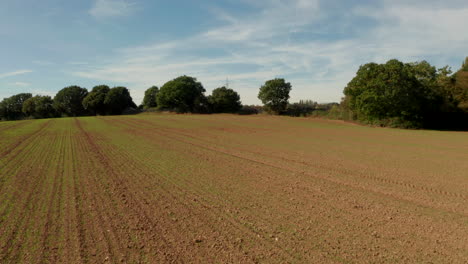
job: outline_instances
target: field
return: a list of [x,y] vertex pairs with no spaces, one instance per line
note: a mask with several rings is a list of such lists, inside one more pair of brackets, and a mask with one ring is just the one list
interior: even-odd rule
[[468,132],[419,131],[373,128],[331,121],[283,117],[216,115],[168,115],[93,117],[7,122],[0,122],[0,263],[318,263],[468,263]]

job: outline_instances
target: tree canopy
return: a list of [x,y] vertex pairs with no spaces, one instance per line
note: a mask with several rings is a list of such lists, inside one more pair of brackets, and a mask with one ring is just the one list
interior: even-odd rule
[[468,57],[466,57],[465,60],[462,65],[461,71],[468,71]]
[[127,109],[128,108],[135,108],[137,107],[132,98],[127,88],[125,87],[115,87],[111,89],[110,89],[105,98],[104,103],[105,104],[109,114],[115,115],[119,115],[123,113],[123,111]]
[[156,86],[152,86],[145,91],[143,102],[142,104],[144,109],[153,108],[153,107],[157,107],[157,95],[159,91],[159,88]]
[[399,126],[410,127],[421,127],[428,122],[431,116],[442,111],[447,103],[444,99],[444,89],[441,84],[440,80],[446,78],[448,73],[447,68],[438,70],[425,61],[406,64],[394,59],[384,64],[369,63],[360,67],[356,75],[348,84],[344,90],[345,98],[349,108],[356,113],[358,119],[366,122],[383,124],[388,123]]
[[87,111],[85,109],[82,104],[83,100],[88,94],[88,89],[77,86],[71,86],[64,88],[58,92],[54,98],[54,107],[59,114],[67,116],[79,116],[86,115]]
[[158,108],[164,110],[168,110],[180,112],[193,112],[197,113],[206,111],[207,105],[207,101],[204,95],[205,90],[203,86],[196,78],[188,76],[181,76],[164,84],[161,88],[158,94],[157,99]]
[[28,116],[30,116],[36,118],[36,119],[41,118],[49,118],[54,117],[56,116],[56,112],[53,106],[53,101],[51,97],[49,96],[43,96],[37,95],[35,96],[30,98],[26,100],[23,104],[22,111]]
[[104,102],[106,98],[106,97],[110,90],[109,86],[105,85],[99,85],[94,87],[90,93],[84,98],[82,103],[84,108],[90,112],[95,115],[105,115],[107,111],[107,106]]
[[20,93],[4,99],[0,103],[0,119],[11,120],[16,120],[24,118],[25,116],[22,110],[23,110],[23,106],[24,102],[31,98],[33,94],[29,93]]
[[212,110],[212,112],[217,113],[235,113],[239,111],[242,107],[239,94],[233,90],[225,87],[221,87],[213,90],[212,95],[208,97],[208,101]]
[[262,102],[267,110],[268,111],[273,113],[278,114],[285,111],[287,107],[289,98],[289,94],[292,88],[290,83],[286,82],[281,78],[277,78],[272,80],[266,81],[264,85],[260,89],[258,97]]
[[458,108],[466,112],[468,112],[468,71],[459,70],[455,75],[454,78],[454,82],[452,87],[453,91],[453,96]]

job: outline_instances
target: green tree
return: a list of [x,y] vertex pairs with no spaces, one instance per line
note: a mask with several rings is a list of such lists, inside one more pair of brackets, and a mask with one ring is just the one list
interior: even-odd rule
[[84,108],[82,103],[84,98],[88,95],[88,89],[77,86],[70,86],[65,88],[64,88],[58,92],[54,98],[54,102],[53,106],[60,115],[71,116],[79,116],[86,115],[87,111]]
[[468,71],[468,57],[466,57],[464,62],[463,62],[461,70],[464,71]]
[[22,110],[22,112],[28,116],[34,116],[36,112],[35,111],[36,104],[37,98],[33,97],[32,97],[28,99],[23,103]]
[[164,84],[161,88],[157,96],[157,103],[159,109],[181,112],[204,112],[207,108],[207,101],[204,95],[205,90],[203,86],[196,78],[187,76],[181,76]]
[[289,98],[289,94],[291,90],[291,84],[284,81],[284,79],[277,78],[272,80],[266,81],[264,85],[260,87],[260,91],[258,97],[262,102],[265,106],[266,110],[272,113],[279,114],[285,111],[287,107]]
[[233,90],[225,87],[220,87],[212,91],[212,95],[208,97],[208,101],[213,112],[216,113],[235,113],[239,111],[242,107],[239,94]]
[[23,105],[25,101],[32,97],[32,94],[28,93],[21,93],[4,99],[3,100],[0,104],[0,117],[1,119],[10,120],[18,120],[24,118],[25,116],[22,110],[23,109]]
[[450,112],[457,111],[457,108],[460,102],[460,100],[456,85],[455,84],[455,79],[449,66],[445,66],[437,70],[436,79],[436,85],[433,87],[442,98],[443,102],[441,109],[442,112]]
[[99,85],[94,87],[90,93],[84,98],[82,103],[84,108],[95,115],[102,115],[106,114],[107,110],[107,106],[104,102],[106,98],[106,96],[109,92],[110,90],[109,86],[105,85]]
[[371,123],[383,123],[388,122],[398,126],[414,127],[418,127],[422,126],[429,113],[435,112],[439,110],[442,103],[441,97],[436,88],[437,79],[436,70],[426,62],[405,64],[397,60],[391,60],[384,64],[369,63],[361,66],[356,75],[348,84],[344,90],[345,100],[352,111],[357,114],[358,119]]
[[144,99],[142,104],[144,109],[153,108],[153,107],[157,107],[157,95],[159,91],[159,89],[157,86],[153,86],[151,87],[145,91]]
[[415,62],[407,64],[407,67],[409,67],[409,71],[418,81],[418,82],[424,86],[433,88],[433,87],[437,85],[437,81],[438,73],[435,66],[430,65],[427,61],[422,61],[420,62]]
[[104,104],[105,104],[109,114],[114,115],[118,115],[122,114],[125,109],[130,108],[135,108],[137,107],[132,98],[127,88],[125,87],[115,87],[111,89],[110,90],[105,97]]
[[31,116],[37,119],[40,118],[49,118],[54,117],[56,116],[56,112],[54,108],[53,107],[53,101],[51,97],[49,96],[42,96],[38,95],[31,98],[30,98],[24,102],[22,110],[27,116]]
[[457,107],[463,111],[468,113],[468,71],[460,70],[454,76],[453,95],[457,104]]

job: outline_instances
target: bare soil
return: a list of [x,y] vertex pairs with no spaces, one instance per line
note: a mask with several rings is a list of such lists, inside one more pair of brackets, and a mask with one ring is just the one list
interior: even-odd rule
[[351,124],[308,119],[260,116],[208,115],[155,115],[77,118],[30,121],[0,126],[0,263],[468,263],[468,133],[458,132],[417,131],[361,127]]

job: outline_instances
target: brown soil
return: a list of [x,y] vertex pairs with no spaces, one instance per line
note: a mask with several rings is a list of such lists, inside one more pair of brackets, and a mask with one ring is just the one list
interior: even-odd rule
[[250,117],[223,115],[201,116],[195,115],[143,115],[145,116],[60,119],[14,127],[0,131],[0,178],[0,263],[343,263],[466,263],[468,259],[468,140],[468,133],[388,130],[315,120],[260,116]]

